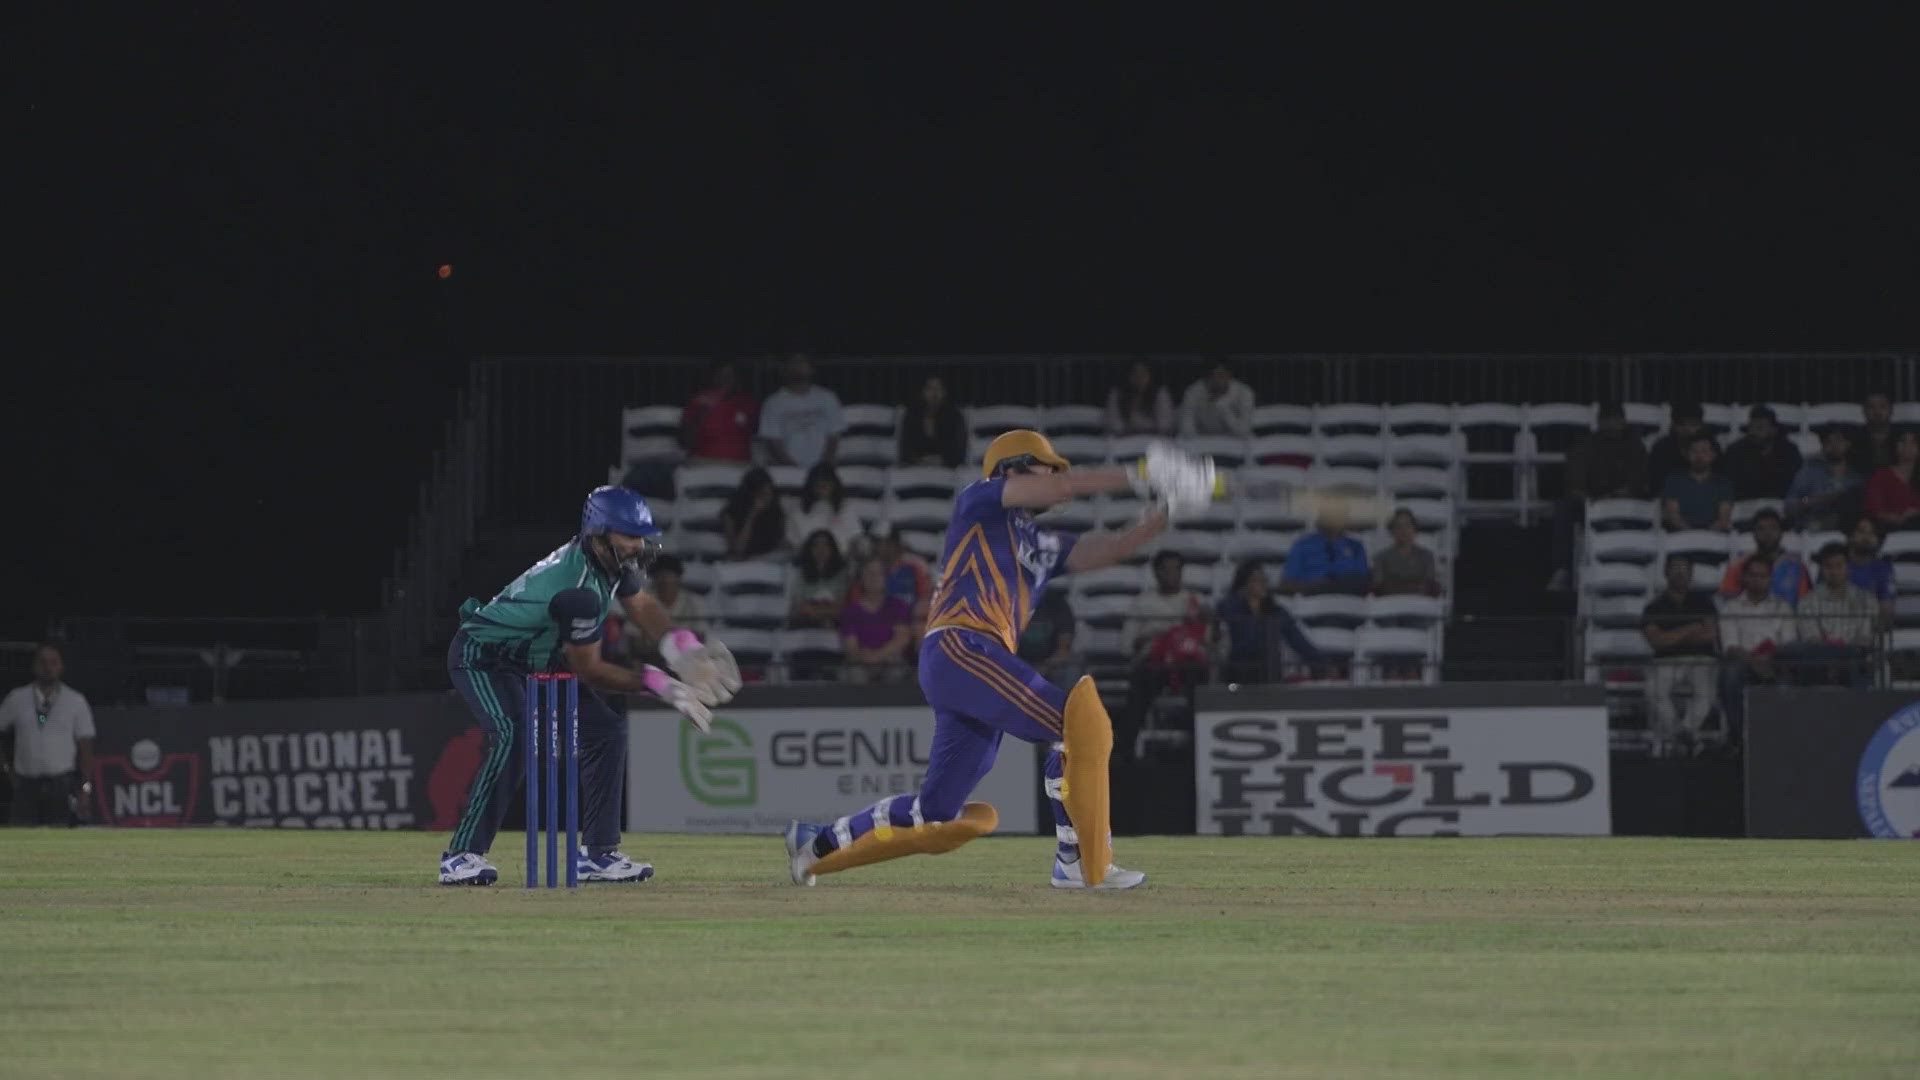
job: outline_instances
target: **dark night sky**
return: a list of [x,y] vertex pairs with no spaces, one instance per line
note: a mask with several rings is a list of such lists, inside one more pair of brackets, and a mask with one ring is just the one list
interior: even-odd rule
[[202,6],[148,23],[27,26],[11,36],[9,119],[32,196],[17,204],[21,259],[11,352],[28,360],[4,428],[30,486],[10,517],[28,573],[0,633],[31,636],[54,614],[368,611],[468,356],[479,353],[960,350],[1781,348],[1913,345],[1919,278],[1910,28],[1860,20],[1693,26],[1509,7],[1489,16],[1360,14],[1335,25],[1288,15],[1242,24],[1180,12],[1128,23],[1092,6],[1001,24],[710,6],[599,26],[522,15],[498,26],[317,23]]

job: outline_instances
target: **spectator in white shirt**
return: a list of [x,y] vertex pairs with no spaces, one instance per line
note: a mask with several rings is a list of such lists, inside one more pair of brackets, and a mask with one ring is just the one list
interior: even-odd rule
[[1744,729],[1744,689],[1751,683],[1772,684],[1778,680],[1777,656],[1781,649],[1790,647],[1798,639],[1793,609],[1772,593],[1773,561],[1770,555],[1756,553],[1747,559],[1741,571],[1742,592],[1720,602],[1719,634],[1722,648],[1722,664],[1719,696],[1726,734],[1735,746],[1740,742]]
[[854,559],[864,557],[868,543],[862,523],[846,505],[845,489],[833,465],[822,463],[814,466],[806,474],[797,506],[786,513],[787,542],[796,551],[800,549],[804,540],[814,532],[824,530],[833,536],[843,554]]
[[49,643],[36,647],[33,662],[33,681],[8,693],[0,703],[0,735],[13,734],[12,774],[13,792],[10,820],[13,825],[67,825],[73,820],[68,798],[77,792],[84,796],[94,771],[93,746],[95,731],[91,710],[83,694],[60,681],[65,669],[60,647]]
[[1254,396],[1250,387],[1234,378],[1230,368],[1223,360],[1215,363],[1204,378],[1196,381],[1185,392],[1180,409],[1180,434],[1184,436],[1201,435],[1221,435],[1244,436],[1250,435]]
[[832,463],[836,457],[840,435],[846,427],[840,400],[832,391],[814,384],[811,363],[804,354],[796,354],[787,361],[784,374],[785,384],[766,399],[761,411],[759,435],[773,464],[795,465],[807,470],[819,462]]

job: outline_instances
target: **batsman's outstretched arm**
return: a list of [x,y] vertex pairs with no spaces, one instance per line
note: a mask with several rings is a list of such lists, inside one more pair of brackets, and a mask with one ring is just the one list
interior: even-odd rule
[[1128,490],[1135,485],[1135,474],[1125,467],[1099,466],[1041,475],[1015,475],[1007,478],[1002,489],[1002,505],[1008,507],[1049,507],[1074,498]]
[[1065,567],[1068,573],[1090,571],[1119,563],[1130,557],[1167,527],[1169,517],[1164,507],[1157,504],[1149,509],[1139,522],[1123,532],[1093,534],[1080,537],[1068,554]]

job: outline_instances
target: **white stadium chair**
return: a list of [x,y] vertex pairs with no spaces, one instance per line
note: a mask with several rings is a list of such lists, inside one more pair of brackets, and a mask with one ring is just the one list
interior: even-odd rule
[[644,406],[622,409],[622,447],[621,460],[624,465],[650,460],[677,460],[685,454],[678,440],[682,409],[675,406]]
[[1754,517],[1761,509],[1770,509],[1777,513],[1782,513],[1784,506],[1782,499],[1760,498],[1736,501],[1733,505],[1731,518],[1734,529],[1742,531],[1750,529]]
[[1882,544],[1880,555],[1899,563],[1914,560],[1920,560],[1920,533],[1907,531],[1889,533]]
[[1109,444],[1109,452],[1110,460],[1117,464],[1128,465],[1146,455],[1149,444],[1159,439],[1159,436],[1137,435],[1114,437]]
[[871,499],[879,499],[886,490],[888,470],[873,466],[840,464],[836,466],[836,472],[844,489],[849,496]]
[[1289,433],[1256,436],[1251,442],[1250,451],[1254,462],[1260,465],[1282,465],[1302,467],[1310,466],[1317,459],[1318,443],[1312,436]]
[[1131,654],[1120,640],[1119,630],[1098,628],[1084,622],[1076,624],[1075,639],[1076,649],[1088,665],[1098,667],[1120,667],[1131,663]]
[[1702,408],[1704,426],[1718,438],[1730,434],[1737,435],[1746,423],[1747,417],[1745,412],[1730,404],[1714,403],[1703,403]]
[[1324,594],[1287,597],[1281,600],[1295,618],[1304,625],[1314,627],[1329,626],[1354,627],[1363,624],[1367,618],[1367,598],[1342,594],[1326,593]]
[[1251,429],[1256,436],[1279,434],[1305,435],[1312,432],[1314,423],[1314,412],[1311,406],[1291,404],[1257,405],[1251,415]]
[[1595,626],[1604,629],[1636,629],[1641,625],[1645,606],[1651,597],[1641,594],[1621,593],[1595,597],[1589,601],[1586,611]]
[[1807,428],[1816,429],[1835,423],[1850,425],[1857,427],[1864,424],[1864,412],[1861,404],[1856,402],[1830,402],[1818,404],[1809,404],[1805,414]]
[[797,466],[789,465],[770,465],[765,467],[778,492],[784,497],[791,499],[800,497],[805,478],[805,471]]
[[1307,467],[1296,465],[1261,464],[1242,467],[1234,471],[1229,479],[1228,488],[1229,497],[1235,499],[1269,499],[1307,488],[1309,477]]
[[847,435],[840,438],[835,463],[852,465],[889,466],[896,462],[898,446],[893,437],[870,435]]
[[1276,564],[1283,562],[1294,541],[1299,534],[1295,532],[1239,532],[1229,537],[1226,548],[1226,555],[1229,562],[1235,565],[1250,560]]
[[1055,451],[1075,466],[1099,465],[1109,460],[1109,440],[1104,435],[1084,434],[1065,434],[1049,438]]
[[705,596],[714,586],[715,571],[718,564],[683,560],[683,570],[681,576],[681,587],[687,591]]
[[969,430],[976,436],[990,440],[1007,431],[1018,429],[1039,429],[1041,425],[1041,413],[1036,407],[1020,405],[1001,404],[975,407],[968,411]]
[[1310,625],[1303,627],[1304,633],[1319,651],[1332,657],[1351,657],[1355,654],[1357,634],[1353,629],[1329,625]]
[[1624,418],[1628,427],[1643,436],[1668,430],[1669,425],[1669,409],[1667,405],[1641,402],[1628,402],[1623,405]]
[[1174,523],[1179,528],[1209,532],[1228,532],[1238,525],[1240,510],[1239,504],[1229,498],[1211,502],[1200,510],[1183,513]]
[[1892,422],[1898,425],[1909,425],[1920,424],[1920,402],[1900,402],[1893,405]]
[[1096,597],[1116,594],[1130,597],[1143,591],[1145,586],[1136,570],[1126,566],[1111,566],[1093,570],[1067,575],[1065,579],[1072,587],[1076,596]]
[[780,658],[787,664],[830,664],[839,662],[844,659],[843,644],[837,632],[823,628],[809,628],[776,631],[774,646]]
[[1214,598],[1219,588],[1219,579],[1218,564],[1206,563],[1189,563],[1182,567],[1182,586],[1198,594],[1207,605],[1210,613]]
[[886,514],[885,505],[880,499],[848,497],[842,505],[843,511],[850,514],[862,524],[863,530],[871,533],[883,528],[886,523]]
[[1636,664],[1652,660],[1652,650],[1645,637],[1639,630],[1610,630],[1592,629],[1585,634],[1584,651],[1585,660],[1590,670],[1589,679],[1594,677],[1591,668],[1599,664]]
[[1381,490],[1387,495],[1396,499],[1412,497],[1452,497],[1459,489],[1459,475],[1454,469],[1420,465],[1405,465],[1383,470],[1380,475]]
[[1046,408],[1041,415],[1040,430],[1055,440],[1062,435],[1104,435],[1106,419],[1104,408],[1088,405],[1061,405]]
[[1066,501],[1044,511],[1037,518],[1042,527],[1076,534],[1094,530],[1097,526],[1097,512],[1098,504],[1096,500],[1079,499]]
[[1454,429],[1454,410],[1451,405],[1430,403],[1404,403],[1385,407],[1384,424],[1387,431],[1394,435],[1450,435]]
[[724,536],[716,531],[692,531],[678,527],[662,539],[665,550],[681,557],[684,561],[721,559],[726,553],[726,542]]
[[1426,628],[1441,622],[1445,614],[1445,604],[1440,598],[1418,595],[1388,595],[1368,598],[1365,608],[1365,614],[1368,621],[1376,625],[1415,628]]
[[1791,434],[1804,429],[1806,425],[1806,406],[1796,403],[1771,402],[1767,405],[1774,411],[1777,424],[1785,431]]
[[945,530],[952,516],[952,498],[894,499],[884,504],[884,516],[889,525],[907,529],[930,530]]
[[1244,504],[1241,509],[1241,532],[1273,532],[1296,533],[1303,531],[1311,524],[1309,515],[1304,507],[1297,507],[1289,502],[1265,502]]
[[747,470],[746,464],[707,464],[683,466],[675,470],[675,482],[677,495],[680,499],[718,497],[723,498],[731,494],[738,487],[741,478]]
[[851,404],[843,406],[842,415],[846,426],[845,435],[872,435],[891,439],[897,435],[897,410],[895,406],[876,404]]
[[1146,508],[1145,503],[1130,493],[1113,492],[1099,500],[1095,507],[1095,513],[1101,529],[1117,529],[1129,527],[1140,519]]
[[1350,434],[1325,436],[1320,439],[1316,453],[1317,460],[1326,466],[1357,466],[1369,468],[1376,468],[1385,461],[1386,453],[1384,443],[1378,435]]
[[1313,491],[1363,497],[1376,497],[1379,491],[1380,475],[1377,470],[1355,467],[1323,466],[1310,470],[1309,481]]
[[1226,541],[1220,533],[1181,529],[1172,529],[1156,538],[1150,546],[1152,552],[1172,551],[1181,555],[1187,562],[1211,564],[1223,558]]
[[897,466],[887,472],[886,493],[890,499],[921,499],[932,498],[951,501],[958,490],[955,470],[942,466]]
[[1581,572],[1582,589],[1592,596],[1638,596],[1643,604],[1650,597],[1654,589],[1653,578],[1648,566],[1629,562],[1611,562],[1607,563],[1591,563]]
[[[1437,650],[1434,635],[1426,631],[1393,627],[1366,627],[1357,632],[1354,647],[1354,655],[1361,682],[1372,683],[1438,682]],[[1417,667],[1417,677],[1407,678],[1400,670],[1413,668]]]
[[1354,403],[1338,403],[1319,406],[1314,410],[1314,431],[1324,437],[1351,434],[1370,434],[1378,436],[1385,424],[1385,413],[1383,408],[1377,405]]
[[1071,602],[1077,619],[1097,628],[1119,628],[1127,617],[1134,600],[1133,595],[1118,593],[1084,594]]
[[728,625],[764,629],[774,629],[784,625],[790,614],[790,602],[786,596],[760,593],[720,594],[716,592],[714,602],[715,614]]
[[1565,450],[1577,438],[1593,428],[1596,408],[1593,404],[1559,403],[1527,405],[1523,412],[1528,437],[1525,451],[1531,461],[1564,461]]
[[1613,498],[1592,500],[1586,506],[1586,520],[1588,528],[1603,531],[1619,529],[1650,531],[1657,529],[1659,524],[1659,513],[1656,503],[1650,500]]
[[[1798,534],[1797,540],[1798,544],[1797,551],[1811,563],[1821,549],[1831,544],[1837,543],[1846,546],[1847,538],[1843,533],[1836,531],[1806,532]],[[1818,568],[1810,565],[1808,570],[1817,574]]]
[[757,561],[723,562],[712,569],[713,586],[723,597],[744,594],[775,594],[785,597],[788,584],[788,576],[792,568],[786,564]]
[[1662,535],[1650,531],[1630,530],[1599,532],[1588,528],[1586,535],[1586,548],[1589,560],[1601,563],[1627,562],[1644,566],[1652,563],[1660,557],[1664,549]]
[[683,497],[675,502],[675,531],[680,532],[703,532],[720,534],[724,527],[720,519],[721,512],[726,503],[726,499],[717,497],[687,498]]
[[944,553],[944,533],[940,531],[902,529],[901,544],[908,550],[930,561],[938,561]]
[[1249,440],[1235,436],[1206,435],[1184,437],[1177,442],[1180,448],[1191,453],[1213,457],[1217,467],[1235,468],[1247,461],[1250,455]]
[[1429,465],[1450,466],[1460,459],[1463,449],[1459,439],[1451,435],[1421,434],[1389,435],[1385,448],[1387,461],[1395,465]]

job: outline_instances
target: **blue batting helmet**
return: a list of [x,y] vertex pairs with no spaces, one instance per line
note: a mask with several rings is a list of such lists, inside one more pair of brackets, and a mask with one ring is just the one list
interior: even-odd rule
[[602,486],[592,491],[586,498],[582,512],[580,536],[614,533],[642,537],[659,535],[662,530],[655,522],[644,498],[634,491],[619,486]]

